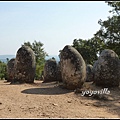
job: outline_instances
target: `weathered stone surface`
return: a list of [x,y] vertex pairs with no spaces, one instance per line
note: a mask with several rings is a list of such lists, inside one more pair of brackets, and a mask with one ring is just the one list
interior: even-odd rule
[[15,70],[15,78],[12,82],[12,83],[17,82],[22,83],[26,82],[27,83],[32,83],[34,82],[35,72],[36,65],[34,52],[33,51],[30,47],[26,46],[22,46],[17,52],[15,62],[15,66],[14,64]]
[[93,81],[93,66],[89,64],[86,66],[86,82],[90,82]]
[[62,80],[61,69],[60,60],[57,65],[57,81],[62,82]]
[[55,59],[53,58],[48,60],[47,60],[44,67],[44,80],[43,81],[44,83],[47,82],[57,81],[57,64]]
[[7,64],[7,82],[11,82],[14,78],[14,72],[15,74],[14,68],[15,58],[13,58],[10,60],[9,61]]
[[94,79],[94,83],[99,86],[106,87],[115,87],[119,86],[120,78],[120,61],[117,54],[112,50],[108,49],[106,49],[102,51],[98,59],[94,64],[93,67]]
[[60,54],[61,72],[61,73],[64,86],[66,86],[67,89],[69,89],[73,90],[77,88],[81,88],[84,82],[85,82],[86,76],[86,66],[84,61],[82,57],[78,51],[76,49],[69,45],[66,45],[63,49]]

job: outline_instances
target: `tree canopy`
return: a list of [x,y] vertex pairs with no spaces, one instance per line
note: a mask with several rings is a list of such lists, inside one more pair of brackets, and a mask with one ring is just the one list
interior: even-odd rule
[[43,46],[44,44],[39,41],[37,42],[35,39],[33,43],[31,43],[28,41],[29,42],[24,42],[25,47],[26,46],[28,46],[34,51],[36,58],[36,62],[38,62],[45,59],[45,56],[49,56],[48,55],[44,50]]
[[111,49],[115,51],[118,55],[120,58],[120,2],[105,2],[108,3],[109,7],[110,6],[114,8],[110,11],[108,11],[114,15],[112,17],[108,17],[108,20],[102,21],[101,18],[98,22],[101,26],[100,30],[96,32],[95,36],[99,38],[103,41],[104,41],[105,45],[105,48]]
[[0,79],[6,79],[7,77],[7,64],[1,61],[0,62]]
[[80,53],[83,57],[87,65],[88,64],[92,64],[97,58],[103,49],[111,49],[115,51],[118,55],[120,58],[120,2],[113,1],[115,2],[109,1],[111,2],[105,2],[114,9],[108,12],[112,13],[112,17],[108,17],[108,19],[104,21],[101,20],[101,18],[98,22],[99,25],[101,25],[100,30],[97,31],[94,35],[94,37],[87,40],[79,39],[78,40],[76,39],[73,40],[73,44],[72,46],[76,48]]
[[24,44],[22,45],[28,46],[34,51],[36,58],[36,74],[35,79],[40,79],[41,74],[43,70],[45,62],[45,57],[49,55],[44,51],[43,45],[45,45],[39,41],[37,42],[35,39],[33,43],[31,43],[28,41],[29,42],[24,42]]

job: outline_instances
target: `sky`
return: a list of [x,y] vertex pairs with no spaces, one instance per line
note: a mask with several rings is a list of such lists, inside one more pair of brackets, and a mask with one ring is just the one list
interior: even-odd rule
[[92,38],[95,33],[100,29],[100,25],[98,23],[98,19],[107,20],[108,15],[109,17],[110,15],[109,10],[111,10],[111,6],[110,8],[104,1],[75,1],[70,2],[64,1],[54,1],[56,2],[50,1],[51,2],[45,1],[35,1],[37,2],[31,1],[25,1],[27,2],[19,1],[14,2],[10,1],[0,1],[0,55],[16,55],[17,51],[21,46],[24,42],[28,42],[28,41],[33,44],[34,40],[39,41],[44,44],[43,45],[44,51],[48,53],[48,55],[57,55],[59,54],[59,50],[61,50],[67,45],[72,45],[74,39],[87,39],[85,40]]

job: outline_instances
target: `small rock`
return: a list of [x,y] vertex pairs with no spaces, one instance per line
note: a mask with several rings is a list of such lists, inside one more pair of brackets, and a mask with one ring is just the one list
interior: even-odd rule
[[59,105],[54,103],[51,105],[57,106]]
[[86,106],[90,106],[92,104],[88,103],[85,103]]
[[68,103],[72,103],[72,101],[67,101]]

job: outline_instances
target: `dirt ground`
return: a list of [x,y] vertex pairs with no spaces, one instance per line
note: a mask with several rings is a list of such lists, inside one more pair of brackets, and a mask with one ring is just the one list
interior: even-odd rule
[[[42,81],[37,81],[36,79],[34,84],[9,84],[11,83],[4,81],[6,80],[0,80],[0,118],[51,118],[100,118],[120,118],[120,88],[118,88],[110,89],[110,95],[106,94],[106,98],[108,99],[99,99],[96,97],[90,97],[82,96],[82,93],[79,93],[75,94],[74,90],[69,90],[61,88],[58,83],[54,82],[48,83],[42,83]],[[85,83],[88,84],[94,88],[95,87],[90,83]],[[100,90],[102,88],[95,88],[96,89]]]

